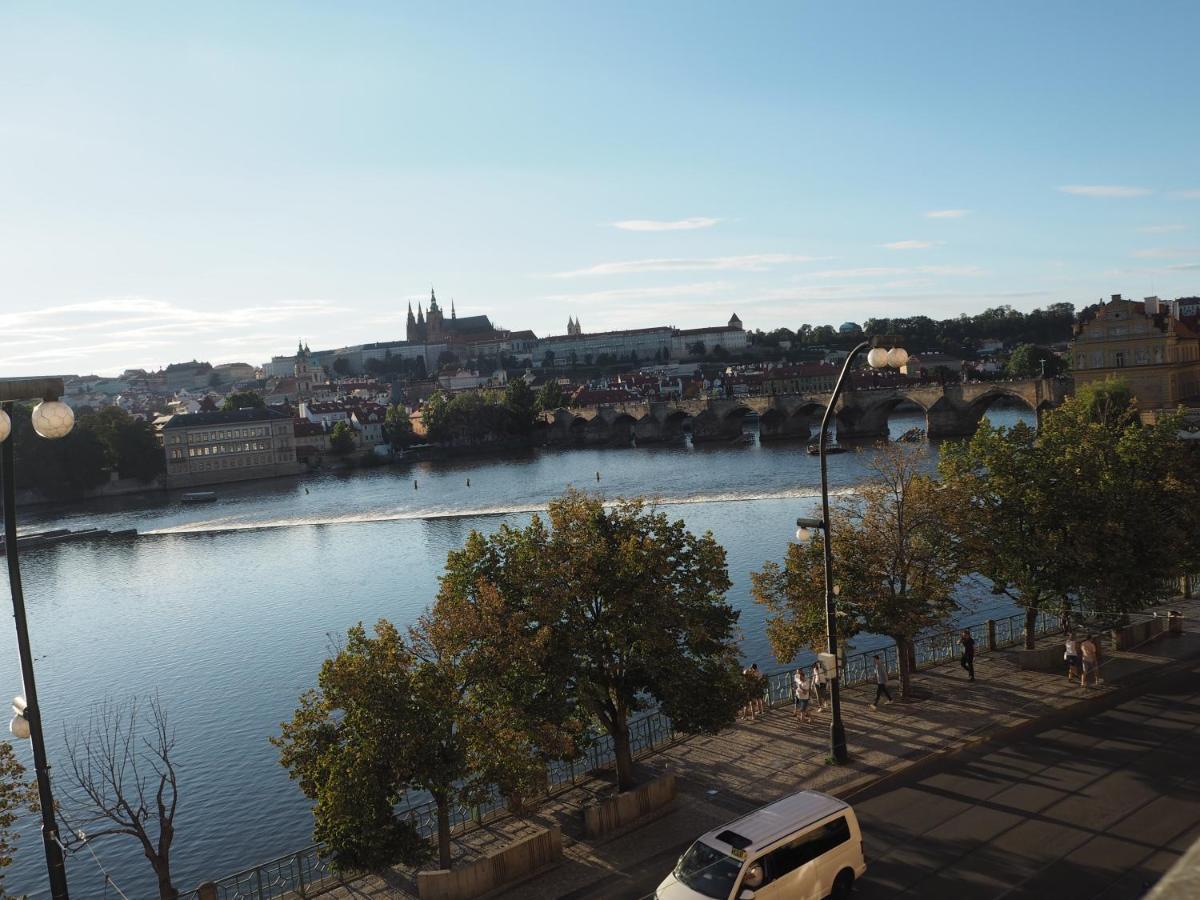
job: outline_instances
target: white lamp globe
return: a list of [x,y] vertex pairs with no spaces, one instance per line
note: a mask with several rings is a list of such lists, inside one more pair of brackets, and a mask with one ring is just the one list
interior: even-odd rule
[[869,351],[867,359],[868,363],[872,368],[880,369],[888,366],[888,352],[885,348],[877,347]]
[[9,416],[4,410],[0,409],[0,442],[3,442],[8,437],[11,432],[11,421]]
[[904,366],[908,360],[908,355],[906,350],[901,347],[895,347],[888,351],[887,358],[887,363],[890,367],[898,369]]
[[74,422],[74,413],[68,405],[59,400],[45,400],[37,405],[32,412],[32,422],[34,429],[40,436],[50,439],[57,439],[66,436],[72,429]]
[[15,715],[10,722],[10,731],[17,739],[28,739],[30,736],[30,726],[28,720],[20,715]]

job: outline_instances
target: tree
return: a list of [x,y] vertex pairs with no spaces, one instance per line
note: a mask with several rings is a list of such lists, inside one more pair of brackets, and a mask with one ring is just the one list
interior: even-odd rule
[[344,357],[336,357],[332,364],[333,371],[339,375],[344,376],[349,375],[351,371],[349,360]]
[[1038,610],[1078,598],[1106,617],[1121,617],[1155,600],[1160,580],[1182,574],[1197,551],[1200,499],[1188,449],[1178,437],[1179,419],[1170,415],[1151,425],[1142,425],[1127,387],[1118,381],[1083,388],[1059,408],[1045,413],[1038,431],[1021,424],[1008,429],[981,427],[970,441],[943,447],[940,466],[948,488],[967,515],[962,533],[978,571],[992,580],[995,592],[1005,594],[1026,609],[1025,646],[1033,648]]
[[321,666],[317,689],[301,695],[299,708],[272,743],[280,749],[280,761],[314,802],[315,837],[330,849],[337,869],[373,869],[398,862],[415,865],[428,858],[430,848],[410,821],[396,816],[395,807],[409,790],[428,791],[437,805],[439,866],[451,868],[450,809],[456,801],[475,805],[488,797],[494,784],[507,791],[531,790],[540,781],[539,742],[523,727],[531,718],[504,705],[504,692],[496,688],[507,680],[536,679],[541,659],[540,645],[524,641],[525,621],[511,615],[494,590],[482,585],[467,602],[460,594],[441,598],[404,636],[393,624],[381,619],[370,636],[360,624],[350,629],[345,644]]
[[698,341],[689,346],[689,353],[695,356],[704,356],[706,352],[706,347],[703,341]]
[[1019,378],[1052,377],[1066,372],[1065,360],[1046,348],[1027,343],[1019,346],[1012,352],[1006,365],[1006,371],[1009,376]]
[[536,409],[540,412],[551,412],[566,405],[567,400],[557,380],[547,380],[538,393],[536,401]]
[[347,455],[355,449],[356,441],[354,429],[345,421],[339,421],[334,424],[329,437],[330,451],[337,455]]
[[12,863],[19,836],[13,827],[23,812],[32,808],[36,802],[36,790],[24,778],[26,770],[14,754],[12,744],[4,740],[0,744],[0,900],[10,897],[3,883],[3,871]]
[[504,406],[512,418],[512,428],[518,434],[527,434],[532,430],[536,413],[536,399],[533,391],[524,378],[516,378],[508,383],[504,401]]
[[232,393],[226,397],[220,410],[228,412],[246,408],[264,409],[267,405],[261,395],[253,391],[243,391]]
[[542,365],[544,368],[553,367],[555,363],[555,353],[551,350],[547,350],[543,356]]
[[17,482],[18,487],[29,487],[50,498],[59,499],[75,496],[105,483],[109,477],[109,467],[113,462],[107,449],[94,430],[81,421],[65,438],[48,440],[37,435],[32,426],[30,406],[14,403],[11,412]]
[[463,551],[450,553],[445,580],[459,585],[484,581],[494,586],[513,612],[527,615],[532,627],[547,630],[550,644],[546,659],[547,673],[613,740],[618,785],[623,791],[633,785],[633,761],[628,723],[631,715],[655,704],[672,719],[675,729],[687,733],[712,733],[732,723],[745,695],[734,637],[738,614],[723,598],[730,585],[723,551],[709,532],[699,538],[640,500],[620,500],[610,508],[598,497],[572,491],[549,504],[550,531],[537,515],[524,531],[505,526],[487,539],[473,534]]
[[178,782],[172,758],[176,739],[165,710],[156,695],[148,701],[149,712],[135,699],[125,703],[102,702],[93,709],[86,726],[77,726],[65,736],[70,765],[70,794],[67,801],[74,805],[80,823],[87,826],[87,841],[123,834],[137,840],[156,874],[160,900],[173,900],[180,895],[172,883],[170,853],[175,834],[174,821],[178,797]]
[[108,406],[91,416],[79,416],[79,424],[91,428],[105,447],[111,464],[115,466],[121,478],[136,478],[143,482],[149,482],[165,471],[165,458],[151,425],[147,421],[135,418],[117,406]]
[[[843,499],[831,512],[835,577],[840,586],[838,627],[845,638],[864,632],[890,636],[897,644],[902,698],[910,695],[914,639],[929,628],[946,623],[957,607],[953,594],[962,574],[960,548],[947,524],[954,517],[954,508],[938,483],[921,472],[924,448],[892,444],[883,446],[871,464],[873,479],[858,488],[858,496]],[[822,647],[824,634],[824,554],[820,546],[790,548],[783,567],[770,561],[752,577],[753,595],[768,608],[767,634],[777,658],[790,661],[802,646]]]
[[392,447],[396,449],[402,449],[412,444],[414,440],[414,430],[408,413],[404,405],[396,404],[389,407],[385,415],[385,428]]

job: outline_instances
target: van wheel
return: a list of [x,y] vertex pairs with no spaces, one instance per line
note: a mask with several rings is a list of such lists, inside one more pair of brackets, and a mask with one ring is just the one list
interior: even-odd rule
[[854,880],[854,875],[851,870],[845,869],[838,874],[834,881],[830,895],[831,900],[848,900],[852,892]]

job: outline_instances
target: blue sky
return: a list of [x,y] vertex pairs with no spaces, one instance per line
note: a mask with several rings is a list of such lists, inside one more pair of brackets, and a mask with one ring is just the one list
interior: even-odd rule
[[436,3],[5,3],[0,20],[0,375],[100,371],[190,359],[260,362],[305,338],[314,348],[402,337],[407,301],[426,298],[431,284],[463,314],[485,313],[504,326],[560,334],[572,314],[588,329],[723,323],[735,310],[751,329],[923,313],[940,318],[1004,303],[1026,310],[1060,300],[1082,305],[1108,294],[1177,296],[1200,293],[1200,120],[1194,57],[1200,5],[1185,2],[1093,3]]

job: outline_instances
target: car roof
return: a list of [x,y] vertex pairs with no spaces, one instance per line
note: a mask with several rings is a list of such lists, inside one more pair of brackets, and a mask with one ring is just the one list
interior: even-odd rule
[[808,790],[790,795],[752,812],[735,821],[713,830],[702,836],[702,841],[731,855],[742,856],[730,852],[736,850],[751,854],[792,833],[838,812],[849,809],[849,804],[825,793]]

